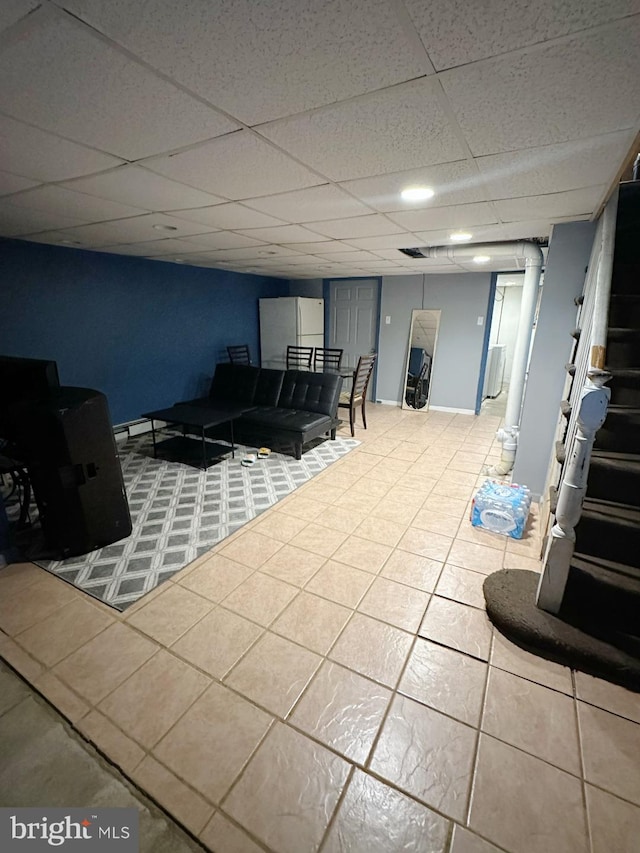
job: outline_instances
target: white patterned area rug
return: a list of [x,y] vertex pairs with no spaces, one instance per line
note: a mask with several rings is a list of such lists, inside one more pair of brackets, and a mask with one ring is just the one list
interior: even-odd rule
[[324,470],[359,444],[357,440],[339,437],[334,440],[323,440],[304,453],[301,460],[274,450],[269,456],[247,467],[241,465],[242,457],[256,449],[237,445],[235,459],[226,458],[204,471],[182,463],[153,459],[149,436],[143,435],[128,440],[118,448],[133,525],[132,535],[125,539],[87,554],[60,561],[36,559],[37,564],[118,610],[122,611],[245,524]]

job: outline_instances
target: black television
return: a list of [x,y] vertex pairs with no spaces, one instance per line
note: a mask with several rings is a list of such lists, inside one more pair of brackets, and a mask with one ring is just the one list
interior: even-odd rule
[[47,399],[60,388],[60,384],[57,365],[56,361],[48,359],[38,359],[9,356],[0,356],[0,438],[13,440],[15,437],[11,428],[9,413],[12,406],[25,401]]
[[53,360],[16,357],[12,356],[0,356],[0,400],[6,405],[26,399],[41,399],[60,387],[57,363]]

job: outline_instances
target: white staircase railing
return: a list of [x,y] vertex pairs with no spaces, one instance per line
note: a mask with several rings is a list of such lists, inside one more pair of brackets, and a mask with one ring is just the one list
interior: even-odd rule
[[581,516],[595,434],[605,421],[611,391],[605,386],[611,376],[605,369],[608,311],[611,286],[618,194],[617,189],[609,200],[598,224],[584,287],[584,299],[580,316],[580,334],[575,357],[575,371],[570,399],[571,409],[565,440],[566,456],[560,482],[554,524],[549,535],[537,595],[537,606],[551,613],[558,613],[561,607],[576,539],[575,528]]

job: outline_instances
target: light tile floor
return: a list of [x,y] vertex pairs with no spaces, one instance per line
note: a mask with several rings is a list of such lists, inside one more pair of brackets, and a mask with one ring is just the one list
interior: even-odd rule
[[467,515],[472,494],[500,449],[493,439],[500,415],[467,416],[370,406],[368,430],[357,429],[360,447],[120,615],[33,565],[14,565],[0,571],[0,653],[117,765],[215,853],[289,853],[363,851],[367,853],[632,853],[640,848],[640,696],[524,653],[494,631],[483,610],[483,577],[503,567],[538,569],[542,533],[534,507],[525,538],[518,543],[471,527]]

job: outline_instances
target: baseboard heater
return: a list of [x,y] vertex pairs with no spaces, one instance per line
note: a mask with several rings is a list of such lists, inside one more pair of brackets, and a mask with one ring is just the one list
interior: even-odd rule
[[[135,436],[146,433],[151,432],[151,421],[148,419],[138,419],[116,425],[113,428],[115,437],[117,441],[123,441]],[[164,421],[154,421],[154,427],[159,429],[167,425]]]

